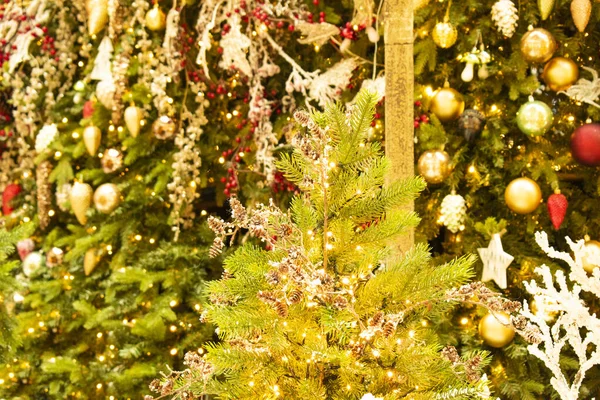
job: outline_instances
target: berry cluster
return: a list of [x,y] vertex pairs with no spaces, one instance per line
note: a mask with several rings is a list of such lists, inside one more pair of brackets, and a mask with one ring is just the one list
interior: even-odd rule
[[[429,122],[429,117],[425,114],[421,113],[420,115],[416,115],[422,111],[418,110],[416,110],[415,114],[414,123],[414,127],[415,129],[419,128],[421,124],[428,124]],[[419,109],[422,105],[421,101],[416,101],[414,102],[415,108]]]
[[297,193],[298,189],[295,185],[286,179],[282,172],[278,171],[275,174],[273,184],[272,182],[271,188],[274,193],[287,192],[292,192]]
[[[240,164],[246,155],[252,152],[252,150],[249,146],[249,143],[252,139],[252,135],[248,133],[243,140],[240,136],[235,138],[235,145],[231,148],[222,152],[221,155],[222,158],[228,160],[227,176],[221,177],[220,181],[225,184],[224,194],[228,197],[235,193],[239,189],[238,170]],[[247,124],[247,120],[242,120],[236,127],[238,130],[243,128]]]

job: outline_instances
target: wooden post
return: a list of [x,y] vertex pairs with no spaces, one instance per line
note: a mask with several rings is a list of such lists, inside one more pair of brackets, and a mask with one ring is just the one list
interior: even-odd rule
[[[391,182],[414,176],[414,73],[413,50],[413,0],[384,0],[384,16],[385,74],[386,81],[385,98],[385,151],[392,164],[392,171],[389,178]],[[407,235],[403,236],[398,245],[401,251],[406,251],[414,245],[414,233],[412,229]],[[407,204],[407,210],[414,210],[414,204]]]

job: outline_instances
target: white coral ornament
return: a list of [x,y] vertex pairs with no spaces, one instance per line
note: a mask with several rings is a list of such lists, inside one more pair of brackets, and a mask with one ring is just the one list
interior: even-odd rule
[[498,31],[508,38],[512,37],[515,32],[517,26],[517,22],[519,18],[517,9],[511,0],[498,0],[492,7],[492,19],[497,27]]
[[[582,384],[587,372],[600,364],[600,319],[590,309],[582,297],[582,290],[600,299],[600,269],[596,269],[591,276],[584,269],[583,260],[586,255],[584,240],[574,243],[567,236],[566,240],[574,255],[556,250],[550,246],[547,235],[543,232],[536,232],[535,237],[538,244],[549,257],[566,262],[570,268],[568,278],[571,282],[567,283],[567,277],[562,270],[558,270],[553,276],[549,266],[543,265],[534,270],[540,276],[541,282],[532,281],[524,283],[527,292],[534,296],[537,301],[544,298],[548,304],[547,311],[559,313],[554,323],[550,325],[543,315],[537,315],[531,311],[526,301],[520,314],[537,330],[536,340],[528,347],[529,353],[543,361],[546,367],[550,369],[553,376],[549,382],[563,400],[578,400]],[[570,347],[578,364],[578,371],[566,374],[561,364],[562,352],[565,347]],[[596,257],[593,262],[600,262]]]
[[456,233],[464,229],[464,223],[466,216],[466,211],[467,209],[465,199],[460,195],[454,193],[448,195],[442,200],[441,207],[441,214],[438,221],[449,229],[452,233]]
[[355,58],[348,58],[339,62],[323,73],[314,78],[310,84],[309,91],[310,98],[315,99],[322,108],[327,104],[338,99],[342,91],[349,83],[352,77],[352,73],[360,64],[359,60]]
[[56,124],[52,124],[48,125],[44,125],[36,137],[35,148],[36,152],[41,153],[46,150],[49,146],[54,140],[58,134],[58,130]]
[[238,18],[232,18],[230,23],[231,27],[230,32],[220,41],[220,45],[223,50],[222,58],[218,65],[223,69],[226,70],[233,66],[240,70],[245,76],[252,77],[253,73],[252,68],[247,58],[246,52],[251,44],[251,40],[241,32],[241,25]]

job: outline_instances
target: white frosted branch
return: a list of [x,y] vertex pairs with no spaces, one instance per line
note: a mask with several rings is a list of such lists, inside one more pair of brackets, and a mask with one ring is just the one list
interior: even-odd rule
[[[528,346],[528,352],[541,360],[552,373],[551,384],[563,400],[577,400],[587,371],[600,363],[600,355],[597,350],[600,343],[600,320],[589,309],[580,297],[582,290],[590,292],[597,296],[600,291],[600,275],[597,271],[590,277],[582,266],[584,258],[593,263],[600,263],[585,250],[584,241],[574,242],[567,238],[567,242],[574,253],[574,258],[567,253],[558,251],[550,246],[547,235],[543,232],[537,232],[536,241],[549,257],[566,262],[570,268],[569,279],[574,283],[570,289],[564,271],[558,270],[553,277],[550,268],[544,265],[534,270],[540,276],[541,282],[532,281],[524,283],[526,290],[538,300],[548,304],[547,311],[559,313],[556,319],[551,326],[543,316],[533,314],[526,301],[520,314],[532,324],[538,327],[541,337],[540,343]],[[567,344],[578,357],[579,369],[570,383],[560,365],[561,353]]]

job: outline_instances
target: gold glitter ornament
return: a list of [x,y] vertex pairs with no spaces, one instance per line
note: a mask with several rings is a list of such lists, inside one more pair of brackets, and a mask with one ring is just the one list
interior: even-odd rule
[[573,0],[570,7],[573,20],[575,25],[579,32],[584,32],[589,22],[592,8],[592,4],[590,0]]
[[99,252],[97,248],[91,248],[86,251],[84,258],[84,272],[86,276],[89,276],[93,271],[97,265],[100,260]]
[[106,25],[109,19],[108,10],[108,0],[87,0],[86,4],[88,31],[89,35],[95,35],[99,33]]
[[102,134],[101,130],[95,126],[89,126],[84,129],[83,138],[84,144],[90,156],[95,156],[100,146]]
[[75,182],[72,187],[69,198],[70,198],[71,207],[79,223],[83,225],[87,224],[87,212],[91,204],[93,192],[91,186],[85,183]]
[[134,105],[131,105],[125,109],[124,116],[125,123],[132,137],[136,138],[139,134],[141,127],[141,122],[143,118],[143,113],[142,109]]
[[454,45],[456,42],[458,34],[456,28],[449,22],[438,22],[434,27],[432,32],[432,36],[433,40],[438,47],[444,48],[448,48]]
[[540,15],[542,20],[546,20],[549,16],[554,6],[555,0],[538,0],[538,8],[540,12]]
[[451,1],[449,1],[443,21],[444,22],[438,22],[434,27],[432,31],[432,38],[435,44],[439,47],[444,48],[448,48],[454,45],[457,39],[457,31],[455,27],[450,22],[450,13]]

